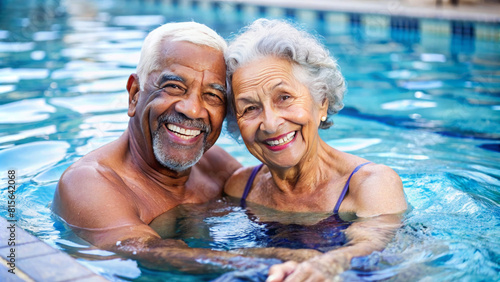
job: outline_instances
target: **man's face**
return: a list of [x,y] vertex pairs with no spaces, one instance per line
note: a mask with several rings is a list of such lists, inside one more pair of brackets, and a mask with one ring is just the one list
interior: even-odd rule
[[160,57],[160,70],[154,71],[148,76],[138,100],[135,113],[140,119],[143,136],[150,136],[146,140],[148,145],[152,145],[152,150],[157,161],[167,168],[177,171],[182,171],[197,163],[205,151],[209,149],[216,141],[221,131],[226,108],[225,83],[225,74],[226,68],[222,52],[206,46],[201,46],[186,42],[174,42],[166,41]]

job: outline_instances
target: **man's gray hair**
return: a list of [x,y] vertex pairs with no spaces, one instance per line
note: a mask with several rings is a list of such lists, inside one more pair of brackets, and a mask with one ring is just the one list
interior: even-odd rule
[[[225,54],[227,69],[227,75],[228,87],[231,89],[232,76],[237,69],[263,57],[270,56],[286,59],[292,63],[295,77],[308,88],[311,95],[317,103],[321,103],[326,97],[328,101],[328,115],[334,115],[343,108],[343,99],[346,88],[344,79],[335,60],[330,56],[329,52],[316,38],[306,31],[297,28],[282,20],[258,19],[248,26],[244,28],[242,33],[230,44]],[[227,129],[233,137],[238,138],[239,132],[235,116],[234,93],[230,90],[228,94],[228,104]],[[321,122],[320,127],[324,129],[329,128],[333,123],[330,119]]]
[[180,22],[178,23],[167,23],[151,31],[145,39],[141,51],[140,59],[136,71],[139,78],[141,91],[144,89],[144,85],[147,80],[148,75],[152,72],[160,68],[160,60],[162,49],[163,51],[162,45],[167,38],[170,41],[186,41],[198,45],[211,47],[222,52],[226,52],[227,44],[224,39],[213,30],[205,25],[194,22]]

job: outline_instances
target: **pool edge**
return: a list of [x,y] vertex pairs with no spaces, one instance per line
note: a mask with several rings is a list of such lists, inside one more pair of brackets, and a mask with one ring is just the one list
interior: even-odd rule
[[35,237],[16,225],[15,221],[9,221],[0,216],[0,259],[1,263],[0,270],[0,280],[5,281],[109,281],[85,267],[69,255],[48,245],[48,244]]

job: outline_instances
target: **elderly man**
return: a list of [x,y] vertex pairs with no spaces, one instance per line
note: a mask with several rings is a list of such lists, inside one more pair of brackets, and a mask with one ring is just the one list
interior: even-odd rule
[[68,168],[61,178],[54,196],[53,209],[77,234],[94,245],[135,259],[147,266],[159,269],[173,268],[189,271],[206,271],[209,265],[196,262],[195,257],[218,263],[227,264],[238,255],[202,249],[189,249],[184,242],[176,240],[163,240],[148,224],[157,216],[181,204],[206,202],[220,197],[225,181],[241,164],[219,147],[212,147],[219,136],[226,110],[225,65],[223,53],[227,43],[212,30],[200,23],[167,23],[151,32],[145,40],[136,74],[130,75],[127,85],[129,96],[128,114],[130,118],[127,130],[115,141],[88,154]]

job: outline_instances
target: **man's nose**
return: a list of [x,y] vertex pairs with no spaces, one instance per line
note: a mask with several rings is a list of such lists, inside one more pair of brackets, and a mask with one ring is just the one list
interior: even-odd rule
[[208,113],[204,106],[201,93],[197,93],[200,91],[193,91],[186,93],[182,99],[176,103],[175,110],[180,113],[184,114],[187,117],[191,119],[204,119],[208,117]]

